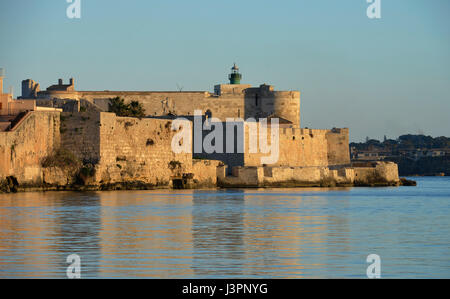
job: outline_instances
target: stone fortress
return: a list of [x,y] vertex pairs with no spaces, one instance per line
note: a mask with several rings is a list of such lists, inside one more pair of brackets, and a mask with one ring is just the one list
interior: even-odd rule
[[[255,87],[241,83],[242,75],[234,64],[227,84],[215,85],[213,93],[205,91],[148,92],[106,91],[76,91],[74,78],[66,85],[61,78],[56,84],[41,92],[39,84],[30,79],[22,81],[22,96],[17,100],[8,94],[0,93],[0,181],[7,179],[22,188],[62,189],[77,185],[89,186],[94,189],[153,188],[248,187],[360,186],[365,185],[399,185],[397,164],[391,163],[367,163],[355,165],[350,162],[349,143],[349,130],[345,128],[326,130],[300,128],[300,91],[277,91],[270,85]],[[234,119],[237,130],[243,130],[243,140],[234,140],[235,146],[240,142],[245,145],[243,153],[183,153],[177,154],[172,151],[171,142],[177,132],[172,129],[172,121],[179,116],[193,121],[194,110],[200,110],[205,119]],[[249,151],[248,144],[250,139],[254,137],[246,120],[254,118],[258,127],[265,126],[270,135],[271,128],[270,119],[279,119],[279,157],[276,163],[268,165],[260,163],[266,153]],[[80,175],[63,167],[44,167],[42,161],[53,154],[59,147],[68,150],[90,169],[80,180]],[[125,102],[138,101],[143,105],[147,116],[143,118],[119,117],[109,111],[110,98],[121,97]],[[268,125],[257,121],[261,118],[268,118]],[[192,139],[197,138],[192,131]]]

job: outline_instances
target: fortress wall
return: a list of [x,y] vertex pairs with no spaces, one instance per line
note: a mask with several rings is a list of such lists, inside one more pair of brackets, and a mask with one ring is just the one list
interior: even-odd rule
[[233,175],[227,175],[230,171],[227,166],[219,166],[217,169],[217,179],[219,184],[223,186],[224,185],[228,185],[238,187],[255,187],[259,185],[264,175],[264,169],[261,167],[235,167],[232,169]]
[[217,168],[218,185],[225,187],[277,187],[291,187],[326,186],[333,183],[348,185],[352,184],[354,179],[354,170],[351,168],[344,168],[337,170],[331,170],[327,167],[290,167],[286,166],[264,167],[233,167],[233,175],[227,175],[226,166]]
[[274,168],[265,168],[265,173],[264,180],[265,184],[275,184],[279,182],[300,181],[307,183],[316,182],[314,183],[320,182],[323,176],[322,174],[325,168],[315,167],[307,167],[303,168],[295,167],[276,167]]
[[143,106],[146,111],[147,115],[154,116],[166,115],[170,113],[181,115],[188,115],[187,113],[193,114],[194,103],[200,102],[207,97],[207,93],[203,92],[122,92],[78,92],[80,93],[79,97],[97,105],[107,112],[108,110],[109,99],[117,97],[123,98],[127,104],[131,101],[139,101]]
[[205,114],[209,109],[212,113],[213,117],[217,117],[224,120],[228,117],[244,117],[244,103],[243,96],[239,97],[218,97],[212,96],[207,92],[79,92],[79,98],[84,99],[93,103],[100,107],[104,111],[108,111],[109,98],[119,97],[124,99],[126,103],[135,100],[141,102],[148,116],[157,116],[166,115],[170,113],[181,116],[194,116],[194,110],[200,110]]
[[364,183],[370,181],[371,179],[372,178],[376,176],[376,169],[373,167],[358,167],[354,169],[355,178],[355,182],[360,183],[360,182]]
[[[220,161],[212,161],[204,160],[192,162],[192,154],[174,154],[171,147],[172,138],[177,133],[171,130],[171,120],[165,119],[143,119],[119,117],[112,113],[108,113],[87,109],[87,112],[73,113],[62,113],[61,128],[62,145],[86,163],[97,164],[95,182],[103,184],[129,182],[137,181],[147,184],[170,186],[172,176],[180,176],[186,173],[193,173],[197,184],[209,186],[216,184],[216,168]],[[168,164],[173,161],[181,163],[181,167],[171,170]]]
[[78,100],[64,99],[55,99],[51,100],[45,99],[37,99],[35,104],[39,107],[54,108],[62,109],[65,112],[78,112],[80,109],[80,101]]
[[[174,154],[171,148],[171,142],[175,132],[171,130],[171,121],[160,119],[142,119],[118,117],[111,113],[100,113],[100,164],[98,168],[96,180],[103,183],[109,183],[133,181],[139,181],[149,184],[160,185],[169,185],[171,176],[189,172],[192,168],[192,154]],[[173,170],[169,169],[169,163],[173,161],[180,164],[181,167]]]
[[240,118],[244,119],[245,113],[244,98],[211,98],[203,101],[200,105],[201,110],[204,111],[210,110],[212,113],[212,117],[218,118],[225,122],[227,118]]
[[65,112],[61,113],[61,146],[76,155],[80,159],[87,163],[96,164],[100,159],[100,147],[99,143],[100,135],[100,116],[99,112],[91,110],[86,110],[86,112]]
[[36,105],[40,107],[46,107],[51,108],[55,107],[53,105],[53,101],[50,101],[46,99],[36,99]]
[[392,183],[399,182],[398,169],[398,165],[392,162],[377,162],[374,166],[366,167],[354,167],[354,179],[357,184],[366,184],[376,182],[382,182],[384,181]]
[[242,96],[246,91],[247,90],[253,87],[249,84],[220,84],[214,86],[214,94],[222,96]]
[[354,185],[359,186],[397,186],[399,182],[398,176],[397,165],[391,162],[385,163],[380,161],[378,164],[366,167],[341,167],[337,169],[331,169],[327,167],[289,167],[285,166],[265,167],[237,167],[233,168],[233,175],[227,175],[227,166],[218,166],[217,173],[218,185],[224,187],[309,187],[315,186],[319,187],[350,186]]
[[300,92],[296,91],[274,91],[268,87],[251,88],[244,93],[225,93],[220,96],[211,95],[209,92],[143,92],[85,91],[74,92],[54,91],[40,93],[39,97],[44,99],[38,100],[38,105],[47,105],[45,101],[51,99],[84,99],[98,106],[104,111],[108,111],[109,99],[116,97],[122,98],[127,102],[135,100],[141,102],[148,116],[157,116],[166,115],[170,113],[181,116],[192,116],[196,109],[200,110],[204,113],[209,110],[213,117],[219,118],[224,121],[228,118],[241,118],[246,119],[250,117],[256,118],[269,116],[275,114],[292,122],[296,127],[300,127]]
[[53,150],[59,146],[60,138],[59,123],[60,125],[60,112],[38,112],[30,112],[14,130],[9,132],[0,132],[0,179],[10,176],[15,176],[20,184],[38,184],[42,183],[42,171],[41,164],[42,160],[53,152]]
[[200,110],[205,114],[209,109],[212,113],[212,116],[219,118],[224,121],[228,118],[245,118],[244,95],[225,95],[220,97],[214,96],[207,92],[106,92],[97,92],[99,91],[86,92],[82,91],[78,92],[52,92],[41,93],[37,102],[39,106],[55,106],[55,103],[49,102],[49,100],[56,99],[66,100],[68,103],[70,99],[84,99],[96,105],[106,112],[108,111],[109,99],[116,97],[123,98],[127,103],[133,100],[139,101],[143,106],[148,116],[157,116],[166,115],[170,113],[181,116],[190,116],[194,115],[194,110]]
[[206,160],[195,160],[195,158],[192,162],[192,167],[191,171],[194,175],[194,180],[197,180],[200,185],[208,186],[212,187],[217,185],[217,167],[222,164],[218,161]]
[[[118,97],[122,98],[127,102],[134,100],[141,102],[148,116],[157,116],[166,115],[170,113],[181,116],[192,116],[196,109],[202,110],[204,114],[209,109],[214,117],[220,118],[223,122],[227,118],[241,118],[246,119],[250,117],[256,118],[265,117],[275,114],[292,122],[294,126],[300,127],[300,92],[296,91],[274,91],[273,86],[263,85],[257,88],[250,88],[250,85],[220,85],[223,90],[220,96],[214,95],[208,92],[203,91],[179,92],[149,92],[127,91],[45,91],[39,93],[38,98],[47,100],[58,99],[73,99],[77,100],[84,99],[97,105],[104,111],[108,111],[108,104],[110,98]],[[226,88],[230,88],[234,91],[232,92]]]
[[245,119],[252,118],[257,119],[262,118],[266,118],[271,115],[275,113],[274,106],[275,99],[273,93],[261,92],[259,88],[251,88],[246,91],[245,96]]
[[42,91],[37,94],[37,99],[47,100],[60,99],[65,99],[70,100],[68,99],[75,100],[79,100],[80,96],[79,92],[75,91]]
[[353,183],[354,177],[354,170],[350,168],[342,168],[338,170],[331,170],[327,167],[276,167],[274,168],[265,168],[265,176],[264,178],[265,184],[271,184],[276,185],[280,183],[291,183],[309,185],[307,184],[321,185],[332,179],[337,183],[342,184],[349,184]]
[[392,182],[398,182],[399,180],[398,166],[396,163],[390,162],[385,162],[383,163],[377,163],[376,168],[375,166],[378,175],[386,179],[387,181]]
[[349,137],[349,128],[343,128],[341,129],[335,129],[329,130],[326,134],[327,143],[328,147],[328,163],[330,166],[339,165],[346,165],[350,164],[350,160]]
[[275,91],[268,91],[252,88],[246,93],[245,98],[246,119],[250,117],[259,118],[263,117],[264,118],[274,114],[292,122],[295,127],[300,127],[300,92],[296,91],[283,92]]
[[[244,166],[244,154],[239,152],[237,147],[238,141],[238,136],[237,132],[243,132],[243,128],[244,122],[234,122],[229,124],[231,127],[233,124],[234,133],[232,141],[234,145],[234,153],[227,153],[227,127],[226,123],[212,123],[211,126],[214,130],[214,132],[219,133],[219,126],[221,125],[223,130],[222,133],[223,139],[222,143],[223,143],[222,153],[207,153],[203,147],[203,153],[194,153],[192,157],[199,159],[203,159],[216,160],[221,161],[228,166],[228,171],[231,172],[231,169],[236,166]],[[213,132],[208,130],[202,130],[202,141],[204,141],[207,136]],[[195,141],[197,132],[194,131],[193,136]],[[195,125],[192,125],[193,130]]]
[[[324,130],[298,129],[294,128],[279,128],[279,158],[277,163],[270,165],[271,166],[309,167],[314,166],[328,166],[327,149],[328,151],[326,135],[328,131]],[[247,124],[245,134],[245,149],[244,160],[245,166],[261,166],[261,158],[263,157],[270,156],[270,154],[262,154],[259,147],[258,153],[250,153],[249,151],[250,131]],[[267,131],[269,144],[270,142],[271,130],[269,126]]]

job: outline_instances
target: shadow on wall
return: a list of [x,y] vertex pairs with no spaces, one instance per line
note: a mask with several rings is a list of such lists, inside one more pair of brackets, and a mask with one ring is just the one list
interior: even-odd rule
[[[242,136],[241,142],[243,143],[244,122],[228,123],[229,129],[232,125],[234,132],[231,139],[227,141],[227,123],[223,122],[219,123],[211,123],[211,130],[202,130],[202,137],[203,145],[205,145],[205,143],[210,144],[218,150],[213,153],[209,153],[208,149],[202,146],[202,150],[201,153],[196,153],[193,147],[193,158],[196,159],[218,160],[229,166],[228,169],[230,175],[233,167],[238,166],[244,166],[244,157],[243,148],[240,148],[238,141],[238,135]],[[212,132],[214,130],[219,130],[221,125],[222,131],[223,140],[217,140],[213,139],[210,143],[210,137],[208,137]],[[198,133],[193,129],[193,140],[195,144],[195,141]],[[203,116],[203,124],[207,118]],[[228,153],[231,149],[231,145],[233,149],[232,153]],[[232,141],[233,145],[227,144]]]
[[251,118],[255,118],[255,119],[267,117],[275,113],[275,109],[274,104],[275,98],[274,94],[270,92],[269,88],[266,89],[262,88],[249,88],[244,91],[245,111],[245,119]]

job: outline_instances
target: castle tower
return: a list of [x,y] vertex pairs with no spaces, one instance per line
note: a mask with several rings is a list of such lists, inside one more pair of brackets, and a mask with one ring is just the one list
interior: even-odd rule
[[235,63],[234,65],[231,70],[232,70],[232,72],[229,76],[230,84],[240,84],[240,82],[242,78],[242,74],[239,73],[239,68],[238,68]]
[[32,79],[22,80],[22,96],[19,98],[25,99],[37,98],[37,94],[40,90],[40,85]]

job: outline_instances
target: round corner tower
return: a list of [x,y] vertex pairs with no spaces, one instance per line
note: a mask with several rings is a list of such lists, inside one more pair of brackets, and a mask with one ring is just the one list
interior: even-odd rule
[[300,91],[275,91],[273,86],[264,84],[255,90],[257,94],[253,95],[254,99],[255,105],[247,107],[253,110],[258,114],[265,117],[272,115],[291,122],[293,127],[300,128]]
[[300,91],[273,91],[273,107],[275,115],[290,121],[296,127],[300,127]]

